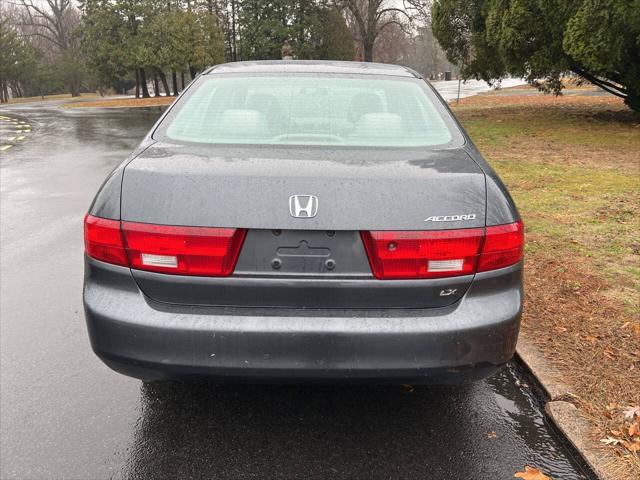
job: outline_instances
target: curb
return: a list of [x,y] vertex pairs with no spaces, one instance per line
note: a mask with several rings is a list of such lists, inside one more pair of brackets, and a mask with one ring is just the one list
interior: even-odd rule
[[542,387],[549,400],[545,403],[545,412],[559,430],[568,440],[583,458],[587,464],[600,480],[616,480],[620,477],[614,475],[615,467],[617,460],[613,453],[605,450],[591,438],[591,425],[571,401],[575,397],[568,386],[562,381],[559,371],[555,368],[551,364],[537,347],[521,335],[517,342],[516,352],[521,361],[530,371]]

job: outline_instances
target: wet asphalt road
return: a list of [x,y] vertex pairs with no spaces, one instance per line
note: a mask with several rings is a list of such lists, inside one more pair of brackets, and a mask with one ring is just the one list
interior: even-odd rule
[[1,207],[0,410],[0,478],[10,478],[368,478],[509,479],[526,465],[535,466],[558,479],[589,479],[589,474],[548,424],[531,389],[521,384],[528,381],[513,364],[488,380],[466,387],[312,387],[187,385],[175,383],[145,385],[110,371],[91,353],[82,312],[82,218],[96,190],[109,171],[127,155],[158,116],[159,111],[61,110],[53,102],[46,106],[33,104],[0,108],[0,114],[28,122],[34,128],[27,139],[0,154]]

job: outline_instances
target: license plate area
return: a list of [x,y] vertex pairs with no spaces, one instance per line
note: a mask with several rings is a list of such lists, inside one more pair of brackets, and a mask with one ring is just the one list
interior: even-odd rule
[[248,232],[233,275],[270,276],[305,276],[372,277],[371,271],[359,233],[355,231],[295,230],[271,230],[255,229]]

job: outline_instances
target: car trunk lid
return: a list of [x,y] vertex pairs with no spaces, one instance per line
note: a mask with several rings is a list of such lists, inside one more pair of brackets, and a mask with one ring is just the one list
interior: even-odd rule
[[[123,179],[122,204],[122,221],[169,225],[200,226],[247,229],[247,233],[233,275],[221,278],[171,275],[133,270],[141,290],[156,301],[198,305],[305,308],[421,308],[445,306],[459,300],[470,284],[474,275],[428,280],[379,280],[374,278],[359,232],[373,230],[432,230],[485,227],[485,183],[483,171],[460,149],[435,151],[411,149],[377,149],[294,147],[198,147],[158,143],[127,165]],[[312,215],[296,211],[296,207],[316,209]],[[299,206],[290,197],[300,195]],[[309,205],[311,195],[317,199],[315,205]]]

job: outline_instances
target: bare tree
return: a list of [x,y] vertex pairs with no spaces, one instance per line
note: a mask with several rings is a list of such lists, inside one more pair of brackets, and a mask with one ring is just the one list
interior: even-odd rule
[[426,26],[431,24],[431,8],[434,0],[403,0],[403,7],[408,16],[411,17],[412,21],[416,23],[420,26]]
[[411,38],[403,28],[397,24],[390,24],[380,32],[376,42],[374,57],[376,61],[384,63],[389,63],[405,65],[407,64]]
[[402,23],[401,18],[410,20],[409,15],[402,9],[395,6],[396,2],[389,0],[336,0],[336,5],[346,10],[348,19],[355,27],[357,39],[362,45],[363,55],[364,61],[370,62],[373,61],[373,53],[376,40],[384,29],[390,25],[396,25],[405,30],[406,25]]
[[403,7],[412,21],[413,33],[411,41],[412,47],[409,62],[413,68],[431,79],[437,79],[442,74],[443,69],[457,71],[458,69],[447,60],[444,52],[433,34],[431,26],[431,10],[434,0],[402,0]]
[[44,44],[42,50],[46,53],[52,53],[56,55],[62,69],[61,74],[72,96],[79,96],[82,74],[79,68],[79,37],[75,34],[81,19],[79,11],[75,8],[70,0],[45,0],[37,3],[32,0],[20,0],[22,11],[21,26],[25,36],[32,36],[40,38]]

